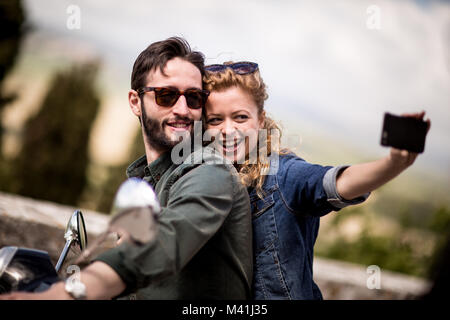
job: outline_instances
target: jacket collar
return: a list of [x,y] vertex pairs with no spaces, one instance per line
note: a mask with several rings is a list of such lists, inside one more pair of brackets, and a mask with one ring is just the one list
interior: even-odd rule
[[171,157],[170,158],[171,152],[169,151],[161,155],[160,157],[149,164],[147,164],[147,159],[145,155],[144,155],[130,164],[126,171],[128,177],[138,177],[142,179],[149,180],[153,180],[156,184],[160,179],[161,177],[173,163],[172,164]]

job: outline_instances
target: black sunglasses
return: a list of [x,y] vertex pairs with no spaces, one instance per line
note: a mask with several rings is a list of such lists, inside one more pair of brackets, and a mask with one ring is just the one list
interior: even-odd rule
[[166,87],[142,87],[137,90],[137,92],[140,96],[146,92],[155,91],[155,99],[156,103],[160,106],[167,107],[172,107],[178,100],[181,95],[185,96],[188,107],[192,109],[199,109],[204,107],[210,92],[206,90],[194,89],[188,89],[183,91],[176,88]]
[[214,64],[206,66],[205,65],[205,70],[211,72],[220,72],[228,68],[232,69],[236,74],[243,75],[247,74],[252,73],[258,70],[258,64],[253,62],[243,61],[242,62],[238,62],[229,64]]

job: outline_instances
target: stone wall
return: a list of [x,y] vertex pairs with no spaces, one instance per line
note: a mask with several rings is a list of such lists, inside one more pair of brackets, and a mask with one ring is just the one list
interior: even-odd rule
[[[76,208],[56,204],[50,202],[40,201],[0,192],[0,248],[4,246],[18,246],[38,249],[48,251],[55,265],[65,243],[64,237],[64,230],[71,215]],[[371,274],[367,273],[367,267],[349,263],[320,258],[314,258],[314,278],[320,288],[325,299],[413,299],[419,297],[429,290],[430,283],[425,280],[396,273],[381,269],[380,278],[380,289],[368,289],[367,281]],[[89,241],[93,239],[106,229],[109,217],[100,213],[82,209]],[[76,255],[69,253],[67,263]]]
[[[37,249],[47,251],[55,265],[65,244],[64,233],[67,223],[73,213],[77,208],[56,204],[51,202],[41,201],[0,192],[0,248],[6,246],[14,246]],[[82,209],[88,235],[88,241],[94,240],[102,231],[106,230],[107,224],[109,220],[108,216],[100,213]],[[76,257],[75,250],[69,252],[66,261],[66,265],[71,259]],[[60,271],[65,270],[64,264]]]

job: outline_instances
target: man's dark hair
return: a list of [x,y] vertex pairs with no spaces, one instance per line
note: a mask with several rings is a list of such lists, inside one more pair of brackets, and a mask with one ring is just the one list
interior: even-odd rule
[[162,74],[165,76],[164,69],[168,61],[176,57],[182,58],[196,66],[200,71],[203,78],[204,73],[204,55],[197,51],[192,51],[189,44],[185,39],[178,37],[172,37],[165,40],[153,43],[149,46],[139,55],[134,64],[131,79],[131,87],[134,91],[144,86],[145,86],[148,73],[159,67]]

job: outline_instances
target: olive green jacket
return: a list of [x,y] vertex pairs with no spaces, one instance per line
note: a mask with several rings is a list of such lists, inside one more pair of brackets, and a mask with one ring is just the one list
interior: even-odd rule
[[126,284],[127,288],[121,296],[136,293],[130,296],[139,299],[250,299],[253,261],[250,207],[248,193],[239,181],[235,168],[207,147],[193,152],[179,165],[172,163],[170,151],[148,165],[145,156],[133,162],[127,170],[128,177],[141,177],[153,186],[160,202],[162,209],[158,219],[158,234],[156,240],[141,246],[135,246],[125,243],[100,255],[96,260],[105,262],[115,270]]

